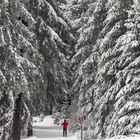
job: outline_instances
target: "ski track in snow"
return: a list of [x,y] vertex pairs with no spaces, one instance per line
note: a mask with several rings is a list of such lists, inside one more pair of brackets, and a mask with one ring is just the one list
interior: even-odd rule
[[62,130],[61,126],[58,126],[53,124],[54,120],[50,117],[52,116],[47,116],[43,121],[39,121],[39,118],[35,117],[34,120],[36,120],[36,123],[33,124],[33,135],[35,136],[31,137],[22,139],[23,140],[79,140],[75,137],[77,136],[72,136],[72,135],[69,131],[68,133],[68,137],[63,137],[62,134]]

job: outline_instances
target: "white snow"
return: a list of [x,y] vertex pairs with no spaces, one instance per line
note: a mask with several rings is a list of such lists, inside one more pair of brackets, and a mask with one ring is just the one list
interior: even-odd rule
[[52,116],[47,116],[43,118],[43,116],[41,117],[42,116],[38,117],[34,117],[33,120],[34,120],[33,127],[37,127],[38,126],[43,127],[47,126],[48,127],[52,126],[56,126],[58,125],[54,125],[54,120]]
[[104,139],[107,140],[140,140],[140,136],[138,135],[134,135],[127,137],[123,136],[119,136],[111,138]]
[[63,137],[62,134],[63,132],[62,131],[61,124],[60,126],[56,125],[54,125],[54,119],[50,116],[46,116],[43,120],[42,122],[41,117],[34,117],[34,121],[33,126],[34,130],[33,131],[34,136],[32,137],[21,139],[24,140],[78,140],[75,134],[74,137],[68,130],[68,137]]
[[[77,136],[80,137],[77,135],[72,135],[72,133],[68,132],[68,137],[63,137],[62,134],[62,130],[61,126],[55,125],[54,124],[54,118],[53,120],[52,116],[47,116],[43,119],[42,120],[43,116],[42,118],[40,117],[34,117],[34,121],[33,125],[34,131],[33,130],[34,135],[33,137],[25,138],[21,140],[81,140],[77,138]],[[125,136],[118,136],[111,138],[107,138],[103,140],[140,140],[140,135],[132,135],[127,137]],[[95,139],[98,140],[100,139]]]

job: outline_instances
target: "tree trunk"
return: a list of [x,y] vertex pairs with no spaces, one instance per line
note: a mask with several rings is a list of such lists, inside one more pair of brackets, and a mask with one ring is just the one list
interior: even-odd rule
[[21,92],[18,96],[18,97],[15,102],[15,107],[13,119],[13,123],[12,136],[12,140],[20,140],[20,128],[21,130],[20,121],[21,108],[22,94]]

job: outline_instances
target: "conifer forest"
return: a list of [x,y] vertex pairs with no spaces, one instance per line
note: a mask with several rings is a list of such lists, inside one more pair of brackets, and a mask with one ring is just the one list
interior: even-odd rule
[[39,116],[40,114],[49,115],[55,114],[56,121],[62,118],[69,119],[70,130],[75,133],[80,129],[78,124],[80,119],[85,120],[84,130],[87,134],[85,140],[97,139],[116,136],[119,135],[140,134],[140,0],[0,0],[0,140],[20,140],[20,135],[25,136],[30,136],[30,132],[32,128],[32,120],[34,116]]

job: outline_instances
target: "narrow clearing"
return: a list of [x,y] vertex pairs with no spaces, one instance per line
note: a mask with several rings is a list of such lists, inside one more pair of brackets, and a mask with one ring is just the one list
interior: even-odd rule
[[63,137],[62,135],[62,131],[63,131],[61,127],[62,126],[58,126],[53,124],[54,120],[50,117],[52,116],[48,116],[42,121],[41,122],[39,118],[34,118],[35,122],[36,121],[33,125],[33,129],[34,127],[33,132],[34,136],[29,138],[21,139],[24,140],[78,140],[75,135],[74,137],[69,131],[68,133],[68,137]]
[[[34,122],[35,121],[33,125],[33,135],[34,133],[33,137],[21,139],[24,140],[78,140],[78,139],[75,134],[74,136],[72,133],[68,132],[68,137],[63,137],[62,135],[62,131],[63,131],[61,126],[55,125],[54,124],[54,119],[50,116],[46,116],[42,122],[41,119],[37,117],[34,118]],[[104,140],[140,140],[140,135],[131,135],[127,137],[123,136],[118,136],[111,138],[107,138]]]

